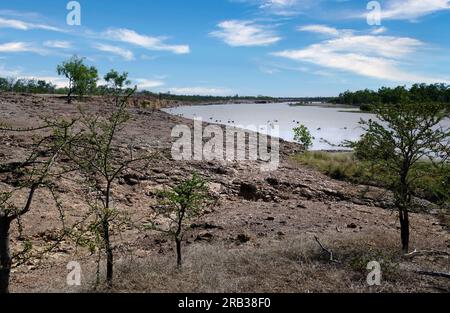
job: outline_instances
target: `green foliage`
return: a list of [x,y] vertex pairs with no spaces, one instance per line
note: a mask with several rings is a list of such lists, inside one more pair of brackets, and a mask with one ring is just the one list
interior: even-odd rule
[[[308,152],[297,155],[293,158],[299,163],[320,171],[334,179],[347,181],[352,183],[377,186],[382,187],[391,186],[392,182],[392,172],[384,165],[362,160],[355,153],[318,152]],[[416,168],[418,178],[414,180],[411,186],[415,196],[426,199],[430,201],[445,207],[450,205],[450,195],[447,190],[450,190],[450,164],[444,164],[438,166],[428,161],[422,161],[417,163]]]
[[110,86],[113,90],[117,92],[119,91],[126,86],[131,84],[131,82],[128,78],[128,73],[124,72],[125,73],[120,74],[116,71],[112,69],[111,71],[107,73],[104,77],[104,79]]
[[56,86],[44,80],[26,79],[18,79],[8,78],[10,79],[0,77],[0,92],[8,92],[29,93],[33,93],[42,94],[47,93],[51,94],[56,92]]
[[154,229],[165,233],[174,238],[177,246],[177,265],[180,267],[182,263],[181,250],[181,244],[189,221],[201,215],[204,207],[208,202],[209,196],[207,182],[202,178],[198,174],[194,173],[191,178],[180,183],[171,190],[161,192],[160,195],[162,199],[161,204],[155,211],[156,215],[165,218],[169,223],[166,228],[162,228],[153,223],[147,225],[150,229]]
[[442,126],[441,122],[447,118],[446,104],[427,102],[422,103],[412,102],[402,102],[394,106],[390,105],[380,105],[373,108],[378,120],[360,121],[366,132],[360,141],[353,144],[357,156],[361,159],[383,167],[390,173],[390,185],[394,195],[395,206],[399,209],[403,250],[408,252],[409,236],[409,218],[408,213],[412,208],[412,198],[414,194],[414,186],[417,180],[421,178],[423,173],[418,165],[425,159],[437,167],[442,167],[449,160],[450,144],[449,138],[450,129]]
[[79,98],[82,99],[84,95],[94,92],[96,88],[96,84],[98,80],[98,73],[97,69],[93,66],[89,67],[84,64],[84,58],[80,58],[74,55],[72,58],[64,62],[60,65],[58,65],[57,70],[58,74],[66,77],[69,81],[68,102],[71,103],[71,97],[74,93],[78,94]]
[[[60,178],[61,174],[54,170],[55,165],[59,160],[63,150],[70,144],[69,138],[62,136],[58,139],[54,139],[54,134],[58,133],[62,134],[66,133],[63,129],[67,130],[72,127],[74,123],[44,120],[46,125],[31,129],[0,128],[0,131],[15,132],[27,132],[45,129],[50,131],[50,135],[36,140],[30,153],[25,159],[18,162],[0,164],[0,172],[9,174],[8,187],[0,192],[0,293],[8,293],[11,268],[24,264],[32,258],[41,259],[44,254],[52,250],[62,241],[58,238],[57,243],[35,254],[31,242],[23,237],[23,231],[26,221],[22,218],[31,211],[36,194],[43,188],[48,189],[58,209],[62,225],[62,238],[65,234],[66,227],[64,213],[56,195],[52,181]],[[12,254],[9,248],[11,227],[12,222],[17,222],[18,235],[21,240],[22,250]]]
[[360,252],[355,253],[350,256],[349,261],[349,265],[354,271],[358,272],[365,278],[368,272],[367,268],[367,264],[373,261],[377,261],[381,265],[383,280],[394,281],[399,277],[399,273],[400,269],[399,266],[400,260],[398,257],[398,255],[384,251],[369,249],[368,251]]
[[[118,97],[117,105],[108,116],[88,113],[79,108],[81,116],[77,125],[77,131],[66,135],[73,138],[71,146],[64,150],[65,154],[74,164],[83,179],[82,183],[87,191],[85,197],[90,209],[83,221],[88,224],[83,226],[83,231],[71,234],[79,244],[87,247],[92,251],[99,251],[99,265],[102,253],[106,254],[106,275],[108,286],[112,286],[114,260],[111,234],[113,230],[120,233],[122,226],[129,225],[129,218],[113,205],[113,185],[125,171],[133,170],[139,172],[145,169],[147,165],[146,161],[151,157],[147,155],[136,155],[132,145],[129,145],[126,153],[116,141],[117,134],[125,127],[130,118],[127,108],[128,97],[132,95],[133,90],[123,97]],[[139,168],[131,168],[142,161],[146,163]]]
[[304,146],[305,150],[309,150],[312,147],[314,138],[311,134],[307,127],[303,125],[301,125],[298,127],[293,129],[294,133],[294,140],[298,142]]
[[340,104],[356,105],[367,111],[371,110],[373,105],[386,104],[396,105],[403,102],[441,102],[447,104],[447,109],[450,102],[450,86],[445,84],[416,84],[408,89],[404,86],[400,86],[393,88],[383,87],[376,91],[369,90],[367,89],[353,92],[349,91],[340,94],[338,98],[332,102]]

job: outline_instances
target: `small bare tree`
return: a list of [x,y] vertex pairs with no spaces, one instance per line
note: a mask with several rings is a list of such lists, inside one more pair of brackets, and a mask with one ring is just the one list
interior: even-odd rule
[[[47,125],[39,128],[31,129],[18,129],[2,127],[0,131],[17,132],[25,132],[43,129],[53,129],[52,135],[45,137],[37,142],[32,149],[29,157],[22,162],[6,163],[0,165],[0,173],[9,173],[14,179],[10,182],[12,186],[8,190],[0,192],[0,293],[8,293],[9,289],[11,268],[16,260],[22,262],[30,257],[31,243],[25,242],[23,250],[15,254],[11,254],[10,243],[10,229],[13,222],[17,221],[19,227],[19,231],[22,230],[21,218],[31,210],[34,198],[39,188],[47,187],[51,192],[54,197],[51,181],[53,177],[60,175],[51,171],[65,147],[69,144],[68,138],[56,134],[64,134],[72,126],[74,122],[64,122],[54,123],[47,122]],[[25,201],[19,203],[17,194],[26,194]],[[57,203],[58,209],[62,209],[55,197]],[[60,139],[55,140],[56,136]]]
[[[117,207],[113,205],[113,185],[121,176],[125,172],[132,168],[137,171],[146,169],[151,156],[147,154],[136,156],[132,144],[128,145],[126,153],[116,140],[118,134],[125,128],[130,116],[127,107],[127,100],[136,90],[130,90],[125,94],[118,96],[117,106],[111,108],[112,112],[109,116],[101,116],[97,114],[91,114],[80,109],[81,116],[79,126],[81,130],[77,139],[72,141],[72,145],[65,150],[65,154],[76,164],[80,174],[84,179],[83,183],[87,190],[86,199],[90,209],[88,214],[91,218],[86,217],[85,220],[90,222],[87,228],[96,239],[88,241],[91,248],[106,253],[106,278],[108,286],[111,287],[113,282],[114,250],[111,236],[113,226],[117,230],[126,221],[120,213]],[[87,234],[75,234],[79,243],[87,242]]]
[[[160,196],[162,197],[161,204],[155,210],[155,216],[152,223],[146,226],[150,229],[156,230],[165,233],[173,238],[176,244],[177,262],[178,269],[182,267],[182,251],[181,246],[185,233],[188,222],[192,219],[201,216],[204,208],[209,202],[208,188],[205,180],[201,178],[198,174],[194,173],[191,178],[175,186],[172,190],[161,192]],[[155,224],[156,217],[161,217],[170,222],[165,229]]]

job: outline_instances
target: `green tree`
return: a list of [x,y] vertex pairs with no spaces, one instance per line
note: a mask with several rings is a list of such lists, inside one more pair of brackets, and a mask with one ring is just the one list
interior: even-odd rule
[[293,129],[294,133],[294,140],[299,143],[303,145],[305,150],[307,151],[308,150],[312,147],[314,138],[311,134],[307,127],[303,125],[301,125],[298,127]]
[[361,123],[366,132],[360,141],[352,145],[360,159],[366,160],[385,167],[391,175],[390,179],[396,208],[398,209],[401,228],[401,239],[403,251],[407,253],[409,249],[410,228],[409,213],[413,206],[414,182],[421,177],[420,162],[430,162],[438,168],[447,162],[449,157],[449,128],[444,128],[441,123],[446,118],[448,113],[444,104],[436,103],[425,103],[403,102],[396,105],[380,105],[373,108],[378,120],[361,121]]
[[65,76],[69,81],[68,96],[68,103],[71,103],[73,94],[77,94],[81,100],[87,93],[95,91],[97,80],[98,82],[98,73],[97,69],[93,66],[89,67],[84,64],[84,58],[80,58],[74,55],[72,58],[64,62],[60,65],[58,65],[57,69],[58,75]]
[[9,91],[9,83],[7,79],[2,77],[0,77],[0,92],[4,92]]
[[161,228],[153,223],[147,226],[151,229],[157,230],[165,233],[172,237],[176,244],[177,262],[179,269],[182,265],[182,253],[181,246],[188,223],[192,219],[200,216],[204,207],[208,202],[209,197],[208,192],[208,187],[206,181],[197,174],[195,172],[192,177],[179,184],[169,191],[165,191],[161,193],[161,206],[156,207],[156,216],[161,216],[165,218],[169,221],[167,228]]
[[[127,99],[135,90],[131,90],[128,94],[121,98],[118,106],[114,108],[108,116],[99,116],[98,114],[85,112],[80,109],[81,117],[77,126],[80,130],[73,135],[69,134],[69,137],[74,138],[71,145],[64,150],[67,157],[73,162],[83,178],[83,182],[87,190],[86,201],[90,208],[88,215],[82,220],[89,221],[86,233],[76,234],[78,242],[89,246],[93,252],[98,249],[99,257],[104,252],[106,256],[106,278],[108,286],[112,287],[114,270],[114,249],[112,235],[113,231],[120,230],[120,227],[127,223],[126,218],[119,209],[113,205],[113,186],[125,172],[130,170],[132,166],[138,163],[146,163],[140,168],[135,170],[140,172],[147,167],[146,161],[150,159],[148,154],[136,155],[132,144],[125,148],[118,143],[116,138],[119,132],[123,130],[130,118],[127,108]],[[91,241],[88,236],[96,238]]]
[[124,88],[132,84],[130,80],[128,80],[128,73],[124,72],[121,74],[116,71],[112,69],[104,77],[105,80],[108,84],[109,89],[114,97],[116,105],[116,106],[119,105],[120,99],[123,95],[125,93],[129,91],[130,90],[124,90]]

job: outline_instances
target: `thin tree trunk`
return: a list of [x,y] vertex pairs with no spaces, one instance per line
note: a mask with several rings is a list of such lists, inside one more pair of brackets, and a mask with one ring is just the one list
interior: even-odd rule
[[406,255],[409,251],[410,228],[409,225],[409,209],[411,205],[411,199],[408,182],[407,180],[410,167],[410,162],[408,157],[405,157],[402,169],[400,173],[400,187],[398,208],[400,221],[402,249]]
[[11,258],[9,244],[9,237],[10,221],[8,217],[1,217],[0,220],[0,294],[9,293],[9,286],[11,266],[12,261]]
[[113,251],[111,245],[109,231],[109,222],[107,221],[103,221],[103,239],[105,247],[106,257],[107,267],[106,278],[108,286],[110,287],[112,286],[113,276]]
[[186,208],[182,207],[179,213],[178,220],[177,230],[175,234],[176,247],[177,255],[177,267],[181,269],[182,264],[182,260],[181,247],[182,237],[181,232],[182,234],[183,220],[184,219],[186,212]]
[[[109,223],[108,219],[104,217],[105,218],[103,222],[103,236],[105,247],[106,254],[107,258],[107,273],[106,277],[108,286],[112,288],[113,274],[113,251],[111,246],[109,230]],[[108,210],[110,206],[110,199],[111,185],[108,181],[106,192],[106,209]]]
[[177,267],[180,268],[181,268],[182,264],[181,246],[181,240],[177,237],[175,238],[176,244],[177,260]]
[[401,236],[402,247],[403,251],[405,254],[409,252],[409,239],[410,235],[409,224],[409,214],[407,209],[401,209],[399,214],[400,216]]

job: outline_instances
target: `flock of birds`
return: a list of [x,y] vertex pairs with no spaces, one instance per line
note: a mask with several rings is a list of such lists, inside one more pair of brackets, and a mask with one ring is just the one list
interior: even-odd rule
[[[267,121],[267,125],[268,125],[273,129],[275,128],[275,124],[280,122],[277,120],[269,120]],[[222,120],[216,119],[213,118],[215,117],[211,117],[208,119],[212,122],[218,123],[222,123]],[[236,124],[234,120],[229,119],[228,121],[227,119],[227,124]],[[291,121],[295,124],[300,125],[301,122],[296,120]],[[184,117],[184,114],[182,113],[178,114],[177,115],[177,116],[182,117]],[[318,129],[317,127],[317,131],[321,131],[323,129],[319,127]],[[197,114],[193,114],[194,118],[198,117],[197,116]],[[346,130],[349,128],[345,127],[342,129]],[[264,127],[259,128],[261,129],[264,130]]]

